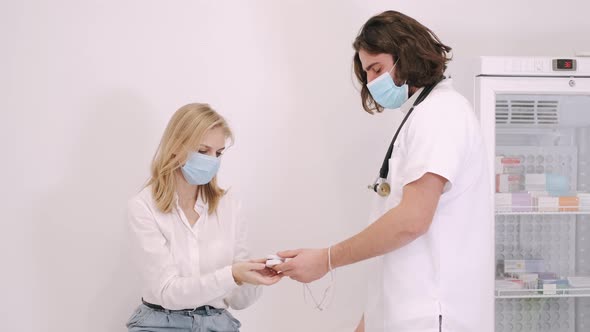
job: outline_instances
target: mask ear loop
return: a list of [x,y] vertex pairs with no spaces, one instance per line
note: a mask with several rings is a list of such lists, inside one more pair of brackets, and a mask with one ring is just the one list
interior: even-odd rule
[[[392,67],[389,72],[390,75],[391,73],[395,67],[398,62],[399,62],[399,58],[398,58]],[[398,84],[396,84],[394,79],[393,78],[392,76],[392,80],[394,81],[394,85],[397,87],[401,87],[396,85]],[[407,84],[407,79],[402,85],[402,86],[406,84]]]
[[399,60],[399,58],[398,58],[392,67],[389,72],[391,75],[391,73],[395,67]]
[[315,305],[316,309],[322,311],[326,309],[331,304],[333,297],[335,286],[334,270],[332,266],[331,259],[331,246],[328,249],[328,262],[330,277],[330,285],[324,290],[322,298],[318,303],[307,283],[303,284],[303,292],[304,302],[307,303],[306,294],[308,291]]

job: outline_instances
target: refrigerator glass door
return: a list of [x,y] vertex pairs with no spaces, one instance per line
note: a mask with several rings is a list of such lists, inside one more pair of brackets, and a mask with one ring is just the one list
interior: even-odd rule
[[495,212],[494,221],[495,253],[495,331],[590,331],[590,78],[539,77],[535,78],[511,77],[478,77],[479,114],[489,154],[489,166],[493,171],[493,179]]

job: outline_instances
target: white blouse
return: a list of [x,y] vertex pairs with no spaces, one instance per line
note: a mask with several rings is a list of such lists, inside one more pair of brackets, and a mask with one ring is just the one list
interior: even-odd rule
[[135,250],[135,260],[138,266],[142,285],[142,296],[145,301],[173,310],[195,308],[205,305],[222,308],[244,309],[260,298],[261,287],[249,285],[238,286],[233,279],[231,264],[235,262],[248,260],[249,254],[246,245],[246,227],[239,214],[240,204],[234,200],[230,192],[222,197],[216,213],[208,214],[208,205],[199,198],[195,205],[195,211],[201,216],[192,228],[180,207],[176,196],[173,210],[169,213],[163,213],[157,208],[151,192],[151,187],[146,187],[128,202],[128,219]]

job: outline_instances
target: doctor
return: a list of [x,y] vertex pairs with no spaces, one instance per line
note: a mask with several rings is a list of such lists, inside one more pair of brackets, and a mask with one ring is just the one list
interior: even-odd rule
[[493,327],[493,241],[491,233],[492,200],[484,146],[478,123],[469,102],[453,88],[450,81],[443,76],[451,48],[443,44],[433,32],[412,18],[395,11],[386,11],[367,20],[353,44],[355,74],[362,86],[361,97],[363,109],[371,114],[386,109],[400,109],[404,117],[381,167],[379,179],[370,188],[375,191],[377,206],[367,228],[350,238],[327,248],[291,250],[277,253],[288,260],[274,268],[295,280],[306,283],[319,279],[332,269],[376,257],[369,289],[368,304],[356,331],[448,331],[459,332],[490,331]]

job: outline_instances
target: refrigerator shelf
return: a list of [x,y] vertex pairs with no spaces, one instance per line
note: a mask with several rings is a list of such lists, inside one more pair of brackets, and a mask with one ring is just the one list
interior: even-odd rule
[[[523,212],[515,211],[511,208],[503,208],[499,210],[495,209],[495,215],[590,215],[590,210],[570,211],[535,211],[535,210]],[[517,208],[522,208],[521,206]]]
[[[496,299],[514,299],[547,298],[567,298],[586,297],[590,297],[590,288],[569,288],[565,289],[548,290],[538,289],[495,289],[495,295]],[[544,292],[550,292],[556,294],[544,294]]]

